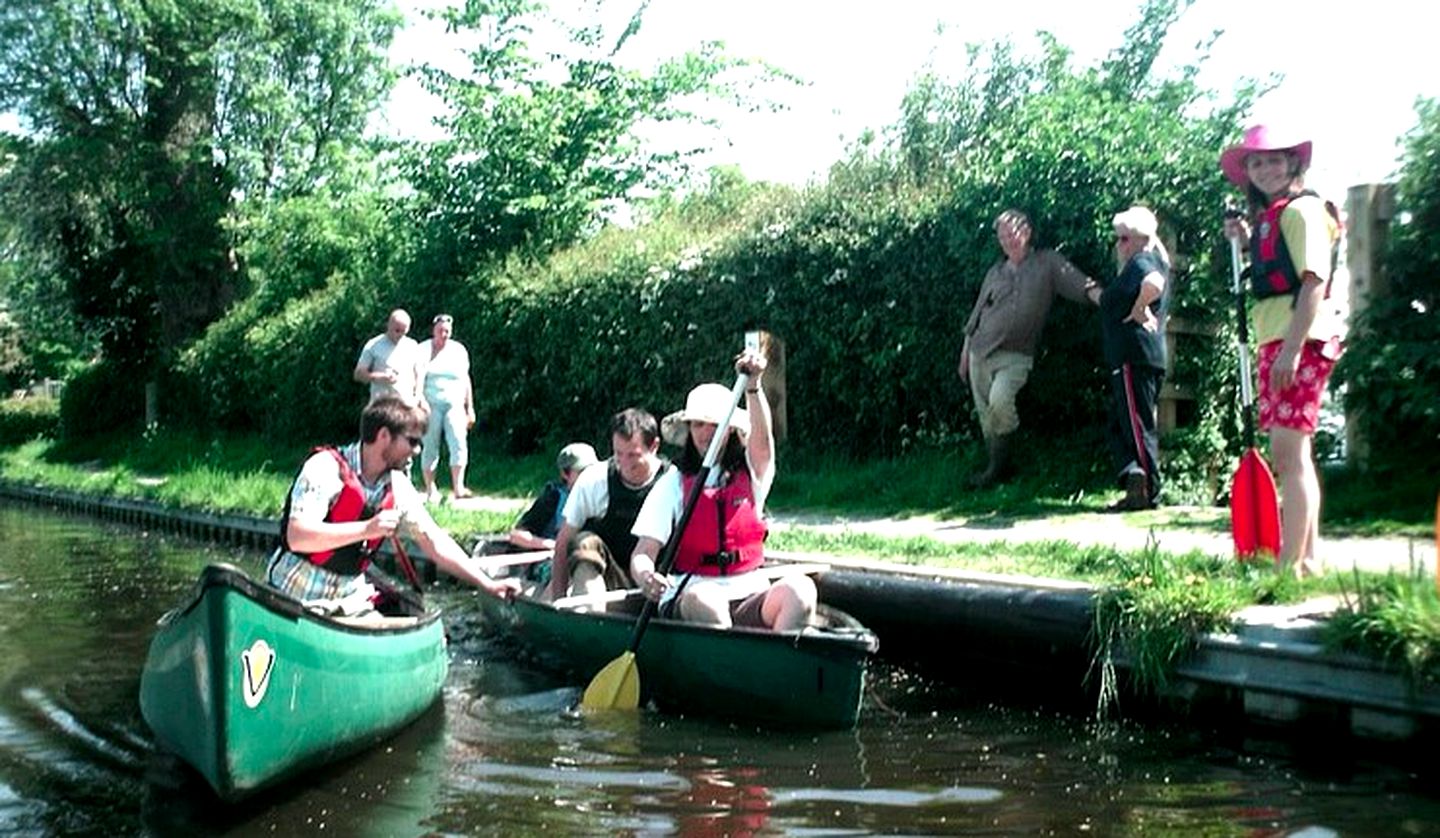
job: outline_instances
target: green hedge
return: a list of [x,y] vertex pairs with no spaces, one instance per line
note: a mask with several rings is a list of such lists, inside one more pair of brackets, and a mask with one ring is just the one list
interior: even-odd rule
[[[1034,60],[998,52],[984,92],[994,112],[973,107],[974,84],[927,84],[924,99],[907,99],[907,125],[950,125],[893,148],[860,151],[833,167],[826,183],[798,192],[718,177],[709,193],[657,208],[651,220],[631,230],[604,228],[581,244],[537,261],[518,258],[474,264],[460,277],[426,265],[466,263],[460,258],[437,262],[393,232],[424,208],[360,213],[346,251],[324,226],[315,232],[345,270],[320,278],[318,263],[283,281],[293,296],[258,293],[212,329],[179,365],[197,422],[317,439],[349,433],[365,393],[349,376],[360,346],[395,305],[410,309],[423,340],[433,313],[455,314],[455,337],[470,348],[481,428],[518,452],[580,437],[601,442],[608,415],[631,404],[665,414],[700,380],[731,380],[730,362],[746,329],[764,328],[786,341],[790,446],[859,457],[893,456],[918,445],[951,445],[976,436],[967,393],[955,374],[964,323],[987,267],[1000,255],[991,228],[996,213],[1012,204],[1031,212],[1041,244],[1057,248],[1098,280],[1114,274],[1109,217],[1136,202],[1155,208],[1176,261],[1174,313],[1211,329],[1212,338],[1190,338],[1175,359],[1174,383],[1196,396],[1192,426],[1175,439],[1173,486],[1194,498],[1215,492],[1216,475],[1234,453],[1237,422],[1228,263],[1218,227],[1228,188],[1216,168],[1217,151],[1239,131],[1241,107],[1220,108],[1188,80],[1150,82],[1147,71],[1164,38],[1141,32],[1100,70],[1071,71],[1059,46]],[[1022,405],[1025,432],[1101,464],[1107,456],[1097,441],[1106,390],[1093,308],[1058,302]],[[279,272],[285,261],[269,254],[270,272]],[[313,226],[324,214],[303,213]]]
[[0,445],[16,445],[39,437],[50,438],[57,436],[60,421],[59,402],[54,399],[41,397],[10,398],[0,401]]

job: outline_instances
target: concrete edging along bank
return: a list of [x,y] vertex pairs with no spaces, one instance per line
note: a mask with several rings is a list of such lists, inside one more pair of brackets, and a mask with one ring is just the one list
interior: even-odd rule
[[[1092,616],[1094,587],[1071,581],[900,565],[845,557],[776,552],[771,558],[781,562],[828,562],[832,567],[817,577],[823,600],[853,614],[881,637],[881,654],[898,662],[918,664],[929,673],[963,687],[982,678],[994,683],[1021,670],[1042,678],[1051,690],[1082,692],[1090,655],[1087,639]],[[1178,668],[1167,695],[1191,706],[1286,725],[1342,728],[1364,738],[1411,739],[1440,730],[1440,687],[1410,684],[1400,671],[1360,656],[1326,651],[1317,639],[1317,614],[1303,606],[1252,607],[1236,617],[1240,627],[1232,634],[1203,636],[1194,655]],[[137,526],[163,528],[186,536],[262,549],[275,545],[279,519],[178,509],[149,500],[98,496],[0,481],[0,495]]]
[[[995,675],[987,666],[1013,677],[1019,668],[1033,687],[1059,692],[1066,683],[1081,691],[1092,653],[1088,640],[1093,614],[1094,587],[1071,581],[977,573],[802,554],[775,554],[779,561],[830,561],[834,569],[818,576],[821,599],[849,612],[881,637],[881,655],[920,667],[958,685]],[[1304,603],[1290,606],[1256,606],[1237,613],[1234,633],[1202,635],[1193,654],[1176,671],[1163,697],[1223,719],[1250,720],[1308,731],[1319,727],[1330,733],[1342,730],[1363,739],[1410,740],[1440,733],[1440,686],[1413,683],[1398,669],[1359,655],[1327,650],[1319,640],[1321,622],[1334,603]]]

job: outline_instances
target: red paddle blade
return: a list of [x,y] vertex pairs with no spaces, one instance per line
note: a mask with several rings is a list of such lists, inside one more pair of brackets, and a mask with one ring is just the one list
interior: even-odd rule
[[1274,479],[1266,461],[1253,446],[1245,452],[1234,475],[1231,493],[1232,531],[1237,556],[1243,559],[1265,554],[1271,557],[1278,556],[1280,551],[1280,520]]

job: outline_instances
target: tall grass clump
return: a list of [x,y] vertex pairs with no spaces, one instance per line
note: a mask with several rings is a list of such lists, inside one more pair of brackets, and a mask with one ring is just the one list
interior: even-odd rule
[[1127,668],[1132,689],[1142,695],[1159,693],[1166,687],[1175,669],[1195,647],[1200,635],[1231,630],[1235,612],[1252,604],[1289,601],[1298,594],[1301,585],[1288,574],[1278,573],[1271,567],[1236,562],[1228,558],[1193,553],[1181,558],[1161,552],[1153,539],[1146,550],[1131,553],[1115,553],[1115,573],[1123,580],[1096,596],[1090,642],[1094,650],[1090,675],[1099,679],[1097,715],[1103,716],[1119,701],[1118,665]]
[[1326,625],[1325,640],[1329,648],[1356,652],[1378,658],[1401,669],[1416,685],[1440,683],[1440,600],[1435,581],[1418,562],[1413,562],[1408,573],[1389,572],[1385,576],[1353,574],[1349,584],[1342,586],[1343,605]]

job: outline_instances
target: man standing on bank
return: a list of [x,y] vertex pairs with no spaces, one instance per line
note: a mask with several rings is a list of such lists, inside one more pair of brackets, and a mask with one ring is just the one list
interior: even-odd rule
[[550,599],[635,587],[629,573],[629,557],[637,542],[631,531],[642,504],[670,465],[659,456],[660,428],[654,416],[647,411],[630,407],[611,418],[610,431],[613,457],[587,467],[575,481],[563,508],[563,521],[555,542],[548,593]]
[[961,380],[969,383],[988,452],[988,466],[970,480],[973,487],[984,488],[1000,482],[1007,474],[1014,435],[1020,424],[1015,400],[1028,379],[1039,339],[1056,293],[1076,302],[1087,302],[1089,291],[1098,285],[1055,251],[1032,249],[1032,225],[1026,213],[1008,208],[995,221],[996,235],[1005,257],[988,269],[975,304],[964,327],[965,336],[958,371]]
[[369,385],[371,402],[383,396],[397,397],[407,404],[428,410],[422,391],[425,374],[424,362],[417,342],[408,336],[411,325],[410,315],[404,309],[395,309],[389,314],[385,331],[367,341],[363,347],[352,376],[356,382]]

